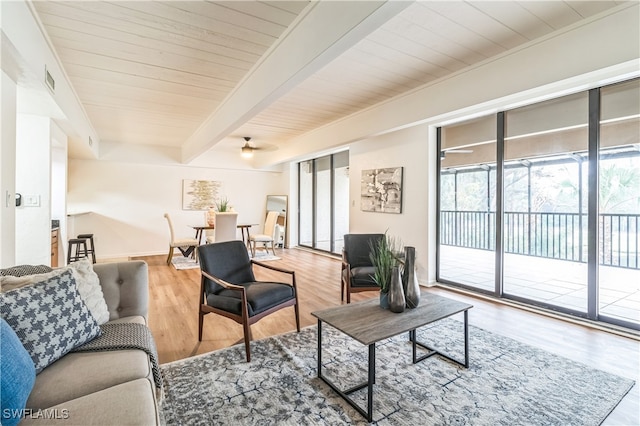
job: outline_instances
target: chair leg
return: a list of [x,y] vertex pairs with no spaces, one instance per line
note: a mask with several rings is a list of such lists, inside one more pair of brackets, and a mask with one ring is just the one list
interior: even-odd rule
[[173,251],[175,249],[171,246],[170,245],[169,253],[167,259],[167,265],[171,265],[171,261],[173,256]]
[[[271,249],[274,256],[276,255],[275,253],[275,249],[274,242],[272,239],[271,244]],[[267,251],[268,253],[268,250]]]
[[199,313],[199,323],[198,336],[200,343],[202,340],[203,326],[203,322],[204,314],[201,310]]
[[299,308],[297,302],[294,306],[296,323],[298,333],[299,331],[300,333],[300,325],[299,312]]
[[245,348],[246,354],[246,358],[247,362],[250,362],[251,358],[250,352],[250,348],[251,332],[250,327],[247,321],[243,322],[244,334]]
[[344,280],[341,280],[341,301],[344,301],[344,294],[345,284]]
[[351,297],[350,287],[347,285],[346,293],[347,299],[347,304],[350,304],[351,300],[350,301]]
[[250,242],[252,257],[255,257],[256,243],[257,242],[254,241]]

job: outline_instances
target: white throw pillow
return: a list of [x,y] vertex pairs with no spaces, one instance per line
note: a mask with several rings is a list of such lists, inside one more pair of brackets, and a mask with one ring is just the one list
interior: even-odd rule
[[40,282],[59,275],[68,270],[72,271],[80,296],[99,325],[101,325],[109,321],[109,314],[107,305],[100,285],[98,276],[94,271],[91,261],[86,257],[78,261],[74,262],[67,266],[55,269],[51,272],[42,274],[37,274],[19,277],[6,276],[0,277],[0,292],[5,292]]
[[99,325],[101,325],[109,321],[110,316],[98,276],[93,269],[93,263],[86,257],[78,261],[71,263],[68,267],[74,270],[74,277],[76,281],[80,295],[90,311],[95,318]]

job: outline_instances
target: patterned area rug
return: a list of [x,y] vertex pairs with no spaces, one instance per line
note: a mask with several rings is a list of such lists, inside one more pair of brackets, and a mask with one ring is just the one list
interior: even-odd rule
[[[264,251],[256,250],[256,254],[253,258],[254,260],[261,261],[267,261],[280,260],[281,258],[273,255]],[[251,252],[249,252],[249,256],[251,259]]]
[[180,256],[172,257],[172,264],[175,269],[179,270],[194,269],[199,268],[199,263],[196,262],[195,259]]
[[[464,369],[436,355],[414,365],[411,361],[411,346],[405,335],[382,341],[376,346],[376,383],[374,387],[374,425],[599,425],[633,386],[634,381],[600,371],[513,340],[470,326],[470,369]],[[316,376],[317,330],[316,326],[292,333],[252,342],[252,363],[246,363],[243,344],[191,358],[162,365],[166,394],[161,413],[168,425],[232,424],[265,425],[367,424],[365,419]],[[367,348],[326,325],[323,329],[323,372],[344,389],[359,384],[366,379]],[[449,319],[418,331],[419,340],[461,359],[463,359],[462,322]],[[354,396],[365,406],[366,388]]]

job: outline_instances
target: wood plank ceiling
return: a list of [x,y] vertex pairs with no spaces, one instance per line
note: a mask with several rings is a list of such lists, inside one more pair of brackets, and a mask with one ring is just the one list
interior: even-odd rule
[[[103,142],[182,147],[205,122],[223,111],[223,103],[289,31],[312,4],[305,1],[35,1],[34,7],[92,124]],[[208,148],[215,149],[231,145],[240,147],[242,136],[252,136],[258,144],[277,145],[338,119],[483,61],[623,3],[610,1],[417,1],[374,30],[364,35],[347,50],[289,91],[241,123],[221,140],[213,140]]]

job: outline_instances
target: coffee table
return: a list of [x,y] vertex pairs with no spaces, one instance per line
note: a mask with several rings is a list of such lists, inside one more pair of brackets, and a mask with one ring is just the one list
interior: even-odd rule
[[[419,306],[414,309],[408,309],[401,313],[394,313],[380,307],[378,299],[344,305],[319,311],[311,312],[318,320],[318,376],[371,423],[373,415],[373,386],[375,382],[375,350],[376,342],[404,333],[409,331],[409,340],[412,344],[413,358],[413,364],[437,354],[467,368],[469,364],[468,345],[468,310],[474,306],[431,293],[423,289]],[[328,324],[364,345],[368,346],[368,381],[345,390],[340,389],[326,377],[322,373],[322,323]],[[464,361],[459,360],[417,341],[415,329],[459,313],[464,313]],[[367,387],[367,407],[366,411],[350,398],[350,394]],[[429,351],[421,357],[417,355],[417,346]]]

